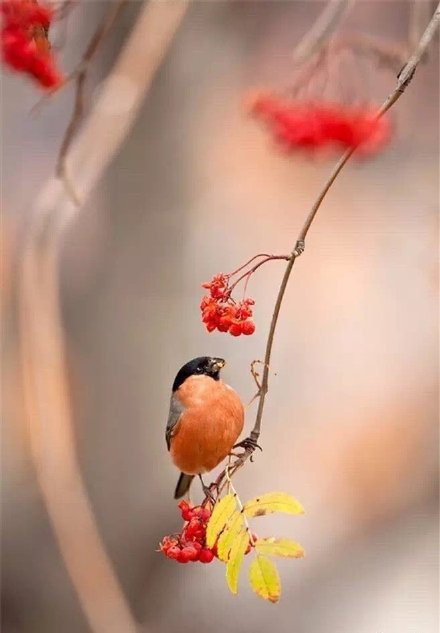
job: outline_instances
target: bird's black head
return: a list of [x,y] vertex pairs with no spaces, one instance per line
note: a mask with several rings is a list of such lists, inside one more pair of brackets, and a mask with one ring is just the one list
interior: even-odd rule
[[172,391],[175,392],[183,383],[188,377],[192,376],[203,375],[211,377],[215,380],[219,380],[221,370],[225,364],[224,359],[213,357],[208,357],[198,357],[188,362],[181,368],[177,374],[173,384]]

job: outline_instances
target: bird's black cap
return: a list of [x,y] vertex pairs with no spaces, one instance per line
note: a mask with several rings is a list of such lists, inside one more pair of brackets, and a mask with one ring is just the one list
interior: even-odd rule
[[221,370],[225,364],[225,361],[220,358],[203,356],[205,357],[198,357],[188,362],[181,368],[177,374],[172,387],[172,391],[175,392],[184,382],[187,378],[193,375],[207,375],[215,380],[219,380]]

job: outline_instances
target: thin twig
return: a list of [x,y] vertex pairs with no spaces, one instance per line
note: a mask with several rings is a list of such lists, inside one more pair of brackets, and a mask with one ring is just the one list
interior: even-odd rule
[[232,272],[227,275],[228,277],[232,277],[245,268],[256,259],[261,258],[272,258],[276,257],[276,256],[264,253],[261,253],[254,256],[238,268],[236,269]]
[[[28,419],[31,455],[39,487],[62,558],[92,633],[135,633],[137,627],[101,538],[81,472],[75,447],[63,326],[60,307],[58,258],[61,238],[68,221],[78,213],[61,182],[52,177],[42,190],[35,203],[30,224],[27,228],[19,272],[18,287],[19,338],[24,400]],[[185,14],[188,5],[183,2],[152,2],[142,8],[132,32],[104,84],[99,98],[66,157],[84,199],[89,195],[127,135],[151,83]],[[104,105],[115,95],[115,77],[123,78],[132,89],[130,107],[121,112],[110,111]]]
[[240,281],[247,277],[249,278],[258,268],[269,261],[276,260],[289,260],[291,255],[268,255],[262,260],[256,264],[249,270],[244,273],[230,286],[229,291],[231,293]]
[[[282,303],[295,261],[304,250],[306,237],[313,221],[326,195],[341,171],[356,149],[348,149],[337,163],[324,185],[310,211],[300,231],[293,251],[285,269],[278,293],[270,325],[266,346],[261,384],[258,397],[258,406],[254,426],[250,434],[250,439],[255,443],[259,440],[265,401],[269,384],[269,369],[275,332]],[[413,77],[417,67],[434,37],[440,23],[440,2],[415,50],[399,74],[395,87],[376,114],[377,118],[381,117],[392,107],[405,91]],[[228,476],[231,477],[237,470],[241,468],[254,451],[253,447],[249,445],[228,469]],[[222,491],[225,477],[225,470],[219,474],[214,484],[218,491]]]
[[378,64],[394,71],[401,68],[408,56],[408,49],[406,45],[403,45],[378,36],[369,34],[368,33],[346,33],[336,38],[333,43],[334,48],[344,48],[349,47],[354,51],[366,56],[372,57],[376,59]]
[[329,0],[324,9],[310,29],[307,32],[293,51],[292,56],[295,63],[300,64],[310,57],[317,51],[323,47],[350,8],[354,5],[355,0]]
[[261,389],[261,383],[259,380],[259,374],[255,368],[256,364],[264,364],[263,361],[259,360],[253,360],[251,364],[251,369],[250,367],[251,374],[257,386],[259,392]]

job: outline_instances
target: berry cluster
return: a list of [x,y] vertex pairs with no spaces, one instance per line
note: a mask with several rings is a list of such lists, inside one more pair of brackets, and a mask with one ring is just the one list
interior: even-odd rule
[[180,563],[195,562],[209,563],[214,559],[215,555],[214,551],[206,547],[205,541],[207,524],[211,515],[209,508],[202,506],[191,507],[186,501],[181,501],[178,505],[181,511],[181,515],[185,522],[181,533],[177,535],[165,537],[160,545],[160,549],[167,557],[175,560]]
[[375,111],[372,107],[346,106],[341,104],[323,101],[300,101],[283,98],[273,94],[261,94],[251,100],[249,107],[250,113],[264,121],[273,134],[277,142],[288,152],[300,149],[314,151],[324,148],[359,148],[358,154],[366,156],[376,153],[389,141],[391,134],[391,126],[388,118],[377,118]]
[[[178,505],[185,523],[180,534],[165,537],[160,544],[160,551],[169,558],[181,563],[195,562],[208,563],[212,562],[217,555],[217,544],[212,548],[206,547],[206,532],[207,524],[211,515],[211,510],[205,506],[192,506],[186,501],[181,501]],[[254,545],[249,544],[245,553],[248,554]],[[253,535],[253,541],[257,540],[256,535]]]
[[255,330],[255,323],[251,320],[252,314],[252,310],[251,306],[254,305],[254,300],[250,298],[246,298],[239,302],[235,302],[231,297],[231,289],[229,285],[230,276],[222,273],[219,273],[209,282],[202,284],[202,287],[209,290],[209,295],[205,295],[202,299],[200,306],[202,314],[202,320],[205,325],[209,333],[216,329],[221,332],[229,332],[232,336],[249,335],[253,334]]
[[49,27],[53,18],[53,11],[40,5],[34,0],[1,0],[1,10],[3,17],[3,23],[1,32],[2,52],[3,61],[11,68],[17,71],[25,73],[31,76],[44,88],[53,88],[61,84],[62,78],[56,66],[55,61],[50,49],[50,45],[47,35]]

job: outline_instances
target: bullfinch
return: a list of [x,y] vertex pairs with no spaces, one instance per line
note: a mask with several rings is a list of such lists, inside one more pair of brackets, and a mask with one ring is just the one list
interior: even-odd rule
[[242,430],[244,422],[244,407],[237,393],[220,379],[220,371],[225,365],[224,359],[204,356],[193,359],[184,365],[177,374],[173,384],[168,421],[166,427],[166,442],[173,462],[181,472],[176,488],[174,498],[180,498],[188,491],[194,476],[199,475],[205,492],[202,474],[212,470],[229,454]]

